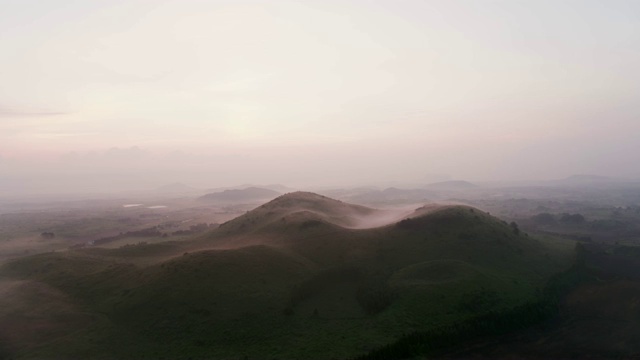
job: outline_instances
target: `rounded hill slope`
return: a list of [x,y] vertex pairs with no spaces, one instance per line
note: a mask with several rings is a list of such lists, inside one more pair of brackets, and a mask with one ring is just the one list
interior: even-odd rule
[[362,206],[350,204],[310,192],[293,192],[281,196],[239,217],[222,224],[220,230],[226,233],[234,233],[248,231],[252,232],[263,229],[276,224],[280,226],[293,223],[297,225],[309,227],[318,226],[322,224],[347,228],[356,227],[367,217],[380,213],[382,211]]

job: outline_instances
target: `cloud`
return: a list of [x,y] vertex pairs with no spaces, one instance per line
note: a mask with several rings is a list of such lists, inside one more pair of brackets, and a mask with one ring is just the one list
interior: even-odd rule
[[16,108],[6,107],[0,106],[0,119],[5,118],[11,118],[22,117],[20,118],[29,117],[45,117],[66,115],[70,112],[46,110],[29,108]]
[[45,139],[71,138],[72,137],[83,137],[100,135],[100,133],[96,132],[89,132],[67,133],[61,133],[51,132],[47,133],[41,132],[43,133],[33,133],[32,135],[34,138]]

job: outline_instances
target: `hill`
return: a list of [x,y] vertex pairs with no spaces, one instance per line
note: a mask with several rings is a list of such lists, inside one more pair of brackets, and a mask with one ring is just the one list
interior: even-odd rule
[[295,189],[281,184],[267,184],[269,185],[257,186],[282,193],[292,192],[296,190]]
[[473,189],[479,187],[472,183],[465,181],[457,180],[453,181],[448,181],[432,183],[427,185],[427,189],[442,190],[460,190]]
[[[352,357],[400,339],[404,334],[464,322],[480,314],[511,309],[535,298],[549,276],[571,265],[572,247],[547,243],[524,234],[517,228],[474,208],[459,206],[427,206],[408,212],[389,212],[346,203],[312,193],[296,192],[279,197],[193,240],[152,246],[146,245],[117,249],[86,249],[24,257],[7,263],[0,270],[5,282],[20,282],[51,290],[26,290],[10,299],[30,302],[35,318],[21,319],[0,310],[0,328],[9,325],[16,328],[53,323],[60,315],[75,314],[76,320],[64,323],[64,331],[52,334],[38,327],[23,332],[20,342],[9,336],[0,339],[14,356],[30,358],[66,357],[141,358],[308,358],[315,359]],[[8,299],[3,304],[9,309],[16,307]]]
[[197,199],[201,201],[214,202],[247,202],[262,201],[274,198],[280,194],[279,192],[263,188],[252,187],[241,189],[230,189],[219,192],[217,192],[206,194]]
[[360,223],[363,218],[379,213],[380,211],[362,206],[349,204],[320,195],[307,192],[295,192],[283,195],[239,217],[220,226],[226,229],[234,228],[244,225],[251,224],[252,231],[261,228],[275,221],[281,221],[288,218],[297,216],[303,221],[307,219],[315,219],[324,221],[344,227],[355,227]]
[[346,238],[344,244],[348,244],[351,239],[366,235],[365,229],[379,227],[392,223],[403,218],[412,212],[404,210],[381,210],[347,203],[314,193],[306,192],[293,192],[281,196],[239,217],[220,225],[218,229],[210,233],[208,237],[231,246],[265,243],[273,245],[303,241],[333,241],[337,239]]

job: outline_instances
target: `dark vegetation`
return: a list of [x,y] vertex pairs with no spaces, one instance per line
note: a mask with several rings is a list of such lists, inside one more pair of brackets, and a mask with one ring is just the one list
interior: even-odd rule
[[576,245],[576,260],[574,266],[565,273],[552,277],[546,287],[543,299],[551,299],[555,306],[545,319],[538,324],[518,330],[514,329],[490,336],[484,336],[484,332],[472,335],[469,340],[459,342],[455,348],[426,351],[437,357],[450,358],[533,358],[537,359],[556,358],[636,358],[640,352],[640,346],[637,341],[640,328],[636,320],[640,314],[637,308],[637,299],[640,295],[640,273],[637,261],[637,247],[610,245],[603,246],[590,243]]
[[55,238],[55,234],[52,232],[43,232],[39,235],[44,239],[51,239]]
[[[75,336],[57,337],[26,347],[16,345],[15,355],[19,357],[65,357],[206,358],[253,357],[304,358],[351,357],[403,338],[403,334],[420,334],[471,322],[478,316],[523,308],[536,299],[536,291],[552,274],[570,266],[571,248],[549,244],[516,231],[515,227],[473,208],[458,206],[419,209],[407,219],[387,226],[358,230],[345,227],[377,211],[309,193],[293,193],[281,197],[189,241],[137,245],[113,249],[87,248],[20,258],[4,265],[1,273],[9,280],[45,285],[62,294],[61,305],[84,320],[68,325],[64,332]],[[159,236],[158,227],[129,235]],[[55,314],[42,316],[41,322],[54,322]],[[496,328],[503,326],[497,319]]]
[[200,223],[195,225],[190,225],[187,230],[179,230],[169,233],[161,231],[163,227],[157,226],[137,230],[122,232],[117,235],[105,237],[74,245],[69,248],[75,249],[90,246],[98,246],[107,244],[119,240],[131,238],[166,238],[170,235],[177,236],[194,235],[202,233],[210,229],[217,227],[217,224]]
[[584,259],[584,248],[579,243],[576,249],[577,256],[575,264],[569,269],[550,278],[542,291],[529,301],[510,308],[498,311],[492,310],[491,303],[495,302],[498,295],[493,292],[475,292],[459,305],[466,310],[471,311],[476,315],[463,321],[424,331],[418,331],[404,335],[396,341],[353,359],[364,360],[387,359],[409,359],[418,356],[441,356],[454,345],[467,343],[479,338],[495,337],[526,328],[558,315],[561,300],[570,291],[581,284],[589,282],[594,279],[585,268]]
[[[32,304],[34,319],[17,319],[0,310],[0,327],[58,326],[56,332],[24,332],[18,337],[0,335],[10,356],[21,358],[253,358],[408,358],[422,356],[466,356],[477,353],[498,354],[492,339],[499,339],[509,355],[522,354],[526,346],[503,337],[535,332],[539,324],[557,324],[539,331],[563,331],[568,306],[578,306],[573,297],[592,286],[615,286],[616,291],[625,291],[638,276],[638,250],[632,243],[601,243],[598,230],[626,223],[626,231],[633,229],[635,212],[621,209],[606,216],[572,206],[555,207],[525,200],[509,203],[530,209],[497,219],[485,211],[501,213],[500,207],[487,207],[484,211],[466,206],[422,207],[400,221],[368,229],[355,228],[361,219],[379,214],[377,210],[309,193],[286,194],[219,226],[199,223],[178,229],[169,224],[125,231],[137,244],[111,249],[92,247],[18,258],[2,265],[0,282],[31,285],[0,301],[0,306],[11,310],[17,301]],[[547,355],[561,346],[547,341],[538,353]],[[171,241],[179,230],[191,238]],[[146,242],[166,234],[170,236],[162,243]],[[44,303],[53,304],[60,310],[47,313]],[[590,242],[574,242],[582,237],[593,237]],[[75,321],[58,322],[61,315]],[[566,240],[548,236],[556,233]]]
[[[352,282],[355,293],[349,294],[355,297],[358,304],[365,313],[369,315],[374,315],[386,309],[393,301],[396,295],[395,290],[390,287],[385,278],[375,274],[366,274],[360,269],[352,267],[344,267],[340,268],[332,268],[324,270],[300,284],[294,286],[289,305],[284,309],[284,314],[291,315],[295,313],[296,306],[311,298],[329,290],[337,284],[344,283],[348,284]],[[314,314],[319,317],[319,312],[315,311]]]

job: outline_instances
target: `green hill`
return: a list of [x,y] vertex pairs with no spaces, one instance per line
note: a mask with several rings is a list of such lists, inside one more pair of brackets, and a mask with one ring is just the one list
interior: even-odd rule
[[[64,324],[64,332],[43,334],[37,330],[25,331],[22,340],[0,334],[5,349],[19,358],[264,358],[343,358],[356,356],[397,340],[401,335],[464,321],[480,314],[509,309],[532,300],[552,274],[568,267],[572,258],[571,247],[539,241],[523,233],[517,228],[476,209],[461,206],[423,207],[404,219],[368,229],[357,226],[368,218],[382,215],[382,211],[345,203],[311,193],[290,193],[269,202],[191,241],[111,249],[87,249],[25,257],[7,263],[0,269],[5,283],[21,282],[46,291],[24,290],[14,299],[30,299],[35,319],[16,319],[9,311],[0,311],[0,326],[32,326],[39,321],[46,324],[65,314],[75,314],[77,319]],[[59,304],[47,313],[49,304]],[[6,299],[4,306],[16,306]]]
[[344,227],[356,227],[362,218],[376,214],[380,210],[373,209],[358,205],[349,204],[320,195],[307,192],[295,192],[280,196],[273,200],[247,213],[220,226],[226,233],[233,232],[239,232],[243,233],[254,232],[274,223],[286,223],[288,219],[293,222],[316,220]]

